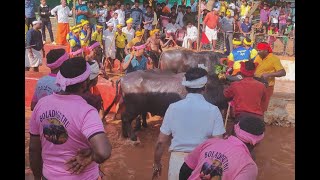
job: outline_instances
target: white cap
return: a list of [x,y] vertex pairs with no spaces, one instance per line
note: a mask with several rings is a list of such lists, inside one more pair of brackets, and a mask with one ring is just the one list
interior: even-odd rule
[[114,24],[110,22],[111,23],[107,23],[107,25],[108,27],[112,26],[113,28]]
[[89,78],[91,80],[92,80],[98,76],[99,74],[99,65],[98,64],[95,60],[93,61],[94,63],[90,65],[91,72]]

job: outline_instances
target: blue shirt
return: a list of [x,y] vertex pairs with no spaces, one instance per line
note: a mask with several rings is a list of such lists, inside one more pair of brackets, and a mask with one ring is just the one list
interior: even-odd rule
[[245,33],[247,33],[251,31],[251,23],[248,24],[248,25],[244,23],[242,23],[241,26],[242,31]]
[[141,9],[139,8],[134,8],[132,9],[131,10],[131,16],[133,19],[133,24],[135,27],[141,24],[142,20],[143,13]]
[[[141,70],[146,70],[147,68],[147,58],[143,56],[142,57],[142,58],[140,62],[135,58],[137,57],[135,57],[132,59],[130,64],[126,72],[126,74],[134,71]],[[130,54],[126,55],[126,56],[124,60],[125,63],[129,61],[130,57]]]
[[37,30],[35,30],[32,28],[28,30],[26,34],[26,44],[27,48],[29,46],[36,45],[32,47],[34,49],[38,51],[39,51],[43,48],[43,44],[41,31]]
[[246,47],[241,46],[237,48],[232,51],[232,52],[234,59],[235,63],[236,61],[249,60],[250,58],[250,51],[245,48]]
[[[82,19],[87,20],[87,16],[85,15],[77,15],[76,18],[76,24],[80,24]],[[76,8],[76,10],[87,11],[88,13],[88,9],[89,10],[87,6],[83,4],[79,5],[77,5]]]
[[26,18],[35,18],[35,0],[25,0],[25,14]]

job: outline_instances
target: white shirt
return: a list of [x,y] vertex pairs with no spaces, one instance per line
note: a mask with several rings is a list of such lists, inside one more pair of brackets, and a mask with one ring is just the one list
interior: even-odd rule
[[168,135],[172,134],[173,139],[171,140],[171,144],[168,151],[191,152],[195,147],[206,140],[212,136],[222,135],[226,132],[224,126],[222,116],[218,107],[213,105],[206,101],[203,95],[195,93],[188,93],[185,99],[179,101],[171,104],[168,108],[165,114],[160,130],[164,134]]
[[170,33],[174,33],[179,29],[181,29],[179,25],[175,24],[174,25],[171,23],[169,23],[165,26],[166,32]]
[[129,32],[127,28],[128,27],[123,27],[122,30],[126,35],[127,37],[127,41],[129,42],[133,39],[135,34],[135,31],[132,27]]
[[120,9],[119,9],[114,12],[118,14],[118,18],[117,19],[119,20],[119,24],[122,24],[124,27],[125,23],[125,11],[123,11]]
[[58,17],[58,23],[69,23],[69,15],[70,17],[72,15],[72,11],[70,10],[68,6],[62,7],[62,5],[59,5],[57,6],[51,10],[51,14],[53,15],[57,15]]
[[198,35],[198,31],[197,27],[193,26],[192,27],[188,28],[190,27],[187,27],[187,35],[185,36],[192,37],[197,37]]
[[182,12],[178,12],[177,19],[176,20],[176,24],[177,24],[182,28],[184,26],[183,19],[184,14]]
[[273,10],[270,12],[271,22],[272,23],[278,23],[278,19],[280,14],[280,11],[278,10]]
[[114,27],[113,25],[114,29],[116,29],[118,24],[119,24],[119,22],[118,17],[116,20],[113,16],[111,19],[110,18],[108,22],[106,22],[106,24],[111,23],[113,23]]

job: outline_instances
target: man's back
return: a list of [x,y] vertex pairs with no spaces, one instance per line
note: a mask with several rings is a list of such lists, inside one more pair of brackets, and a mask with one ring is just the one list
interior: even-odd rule
[[201,94],[193,93],[189,93],[186,98],[170,105],[165,115],[160,131],[165,134],[172,134],[173,138],[171,142],[170,150],[176,151],[187,152],[191,151],[198,145],[207,139],[211,136],[222,135],[225,131],[221,114],[218,108],[205,100]]
[[211,178],[222,178],[222,180],[228,180],[232,179],[241,180],[256,180],[258,172],[257,166],[252,159],[249,151],[245,144],[237,138],[231,135],[228,139],[224,139],[212,138],[206,141],[200,145],[184,159],[186,163],[193,171],[191,175],[188,179],[191,180],[198,180],[202,176],[209,176],[211,180]]
[[87,166],[81,174],[77,175],[66,171],[66,167],[65,162],[76,155],[78,150],[88,148],[90,147],[89,140],[92,136],[98,133],[104,133],[104,129],[96,109],[88,104],[83,98],[77,95],[64,95],[52,94],[41,99],[36,106],[31,117],[30,124],[30,134],[35,135],[40,135],[42,147],[43,171],[43,175],[48,179],[54,179],[58,177],[62,180],[85,179],[97,179],[99,170],[98,165],[94,162]]
[[232,97],[235,103],[235,108],[236,114],[242,112],[247,112],[256,114],[261,115],[263,115],[263,113],[261,105],[263,100],[265,99],[266,91],[264,84],[256,80],[251,77],[247,77],[237,82],[233,82],[227,89],[225,89],[224,93],[227,98]]

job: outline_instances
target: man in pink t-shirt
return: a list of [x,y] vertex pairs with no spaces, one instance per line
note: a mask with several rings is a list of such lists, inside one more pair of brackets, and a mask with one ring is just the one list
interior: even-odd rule
[[180,170],[179,180],[226,180],[256,180],[258,172],[258,169],[256,164],[252,158],[250,153],[256,144],[262,140],[264,136],[265,126],[263,121],[257,117],[251,116],[242,116],[239,122],[235,126],[234,136],[231,136],[225,139],[213,138],[207,140],[195,148],[189,155],[185,157],[185,161]]
[[37,83],[33,97],[31,103],[31,110],[33,110],[35,106],[41,98],[46,96],[60,91],[60,87],[59,87],[55,84],[56,76],[59,71],[59,69],[62,64],[65,60],[69,59],[69,56],[67,52],[63,48],[59,48],[57,49],[53,49],[48,52],[46,56],[47,62],[47,67],[49,67],[51,71],[52,72],[48,75],[43,77],[38,80]]
[[103,162],[109,158],[111,154],[111,146],[105,133],[103,125],[96,109],[87,103],[81,96],[81,95],[87,87],[91,70],[89,65],[83,57],[76,57],[65,61],[61,66],[59,72],[56,77],[56,84],[63,90],[56,94],[49,95],[40,99],[35,107],[30,120],[30,165],[36,180],[44,179],[75,180],[97,180],[99,177],[99,164]]

